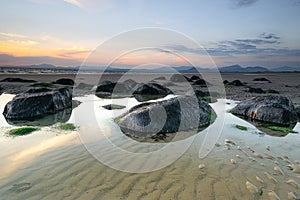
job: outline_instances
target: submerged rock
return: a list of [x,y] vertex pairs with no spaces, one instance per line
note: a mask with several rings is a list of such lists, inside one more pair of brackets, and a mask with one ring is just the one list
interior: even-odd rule
[[232,113],[238,115],[244,116],[252,120],[256,120],[264,122],[277,124],[279,125],[288,126],[296,123],[298,119],[297,113],[291,100],[285,97],[281,96],[273,96],[269,95],[267,96],[263,96],[255,97],[251,99],[243,101],[236,106],[232,109]]
[[63,79],[59,79],[56,81],[52,83],[56,84],[65,85],[70,85],[70,86],[74,85],[74,81],[71,79],[65,78],[61,78]]
[[256,93],[261,94],[266,93],[263,89],[259,88],[254,88],[250,87],[245,91],[251,93]]
[[137,88],[133,93],[133,95],[139,102],[151,100],[162,98],[166,96],[172,92],[167,88],[159,84],[155,83],[149,83],[147,84],[140,84]]
[[149,137],[162,133],[172,133],[180,131],[184,131],[196,129],[209,125],[211,121],[216,115],[212,108],[211,108],[209,104],[194,97],[188,96],[181,96],[173,98],[166,100],[157,102],[145,103],[136,106],[132,108],[126,113],[120,117],[116,119],[116,121],[120,127],[122,131],[129,135],[142,138]]
[[67,108],[72,108],[72,96],[68,88],[64,88],[53,90],[46,88],[38,88],[36,89],[31,89],[14,97],[11,101],[7,103],[4,109],[3,115],[8,119],[24,119],[37,117],[46,114],[51,114],[56,113],[63,110]]

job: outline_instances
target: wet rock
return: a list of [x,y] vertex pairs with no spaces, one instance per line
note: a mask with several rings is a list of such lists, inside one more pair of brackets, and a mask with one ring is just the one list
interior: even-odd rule
[[63,79],[59,79],[52,83],[55,83],[53,84],[67,85],[73,86],[74,85],[74,81],[71,79],[65,78],[61,78]]
[[136,90],[133,92],[133,96],[140,102],[157,99],[162,98],[166,96],[172,92],[167,88],[159,84],[155,83],[149,83],[147,84],[142,84],[138,85]]
[[233,114],[240,115],[248,118],[252,120],[256,120],[264,122],[277,124],[279,125],[288,126],[296,123],[298,118],[297,113],[291,100],[285,97],[281,96],[273,96],[270,95],[266,96],[261,96],[250,99],[243,101],[231,110]]
[[279,92],[275,90],[271,89],[266,90],[267,93],[274,94],[279,94]]
[[0,95],[4,92],[4,88],[0,86]]
[[175,82],[184,82],[189,81],[186,79],[188,78],[181,74],[175,74],[171,76],[170,81]]
[[127,88],[127,90],[131,90],[139,84],[135,81],[131,79],[128,79],[123,82],[123,83]]
[[235,80],[229,83],[228,84],[228,85],[239,86],[244,86],[244,84],[239,80]]
[[194,75],[190,78],[190,80],[195,81],[202,79],[198,76]]
[[127,96],[130,92],[130,89],[123,84],[124,83],[119,83],[108,81],[104,81],[98,86],[97,86],[95,95],[100,98],[106,98],[114,96],[118,97],[119,96],[126,96],[127,93]]
[[256,78],[252,80],[255,81],[260,81],[272,83],[271,81],[265,78]]
[[207,83],[204,79],[200,79],[196,81],[192,84],[195,85],[205,87],[207,87]]
[[209,125],[213,116],[215,116],[215,113],[209,104],[196,98],[189,96],[181,96],[173,98],[167,100],[156,102],[146,103],[138,105],[132,108],[126,113],[120,117],[116,119],[116,121],[120,127],[122,131],[129,135],[143,138],[147,137],[151,137],[154,135],[162,133],[174,133],[174,132],[191,130],[195,129]]
[[18,78],[6,78],[0,81],[1,82],[15,82],[28,83],[32,83],[37,81],[33,80],[30,80]]
[[166,80],[166,78],[164,77],[158,77],[153,79],[154,81],[157,80]]
[[115,104],[110,104],[102,106],[104,108],[108,110],[113,110],[126,108],[126,106]]
[[299,106],[295,108],[297,114],[299,119],[300,119],[300,106]]
[[223,84],[226,84],[224,85],[231,83],[227,80],[225,80],[224,79]]
[[262,94],[267,93],[265,91],[260,88],[255,88],[249,87],[246,91],[246,92],[253,93]]
[[4,114],[5,118],[12,119],[21,119],[32,118],[44,115],[45,114],[51,114],[56,113],[67,108],[72,108],[72,95],[68,88],[64,88],[53,90],[46,88],[38,88],[36,89],[31,89],[14,97],[11,101],[6,104],[3,114]]

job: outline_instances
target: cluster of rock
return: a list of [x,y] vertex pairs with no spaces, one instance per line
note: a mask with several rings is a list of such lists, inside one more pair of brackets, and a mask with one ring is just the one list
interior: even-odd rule
[[134,97],[140,102],[157,99],[162,98],[172,93],[168,88],[157,83],[138,83],[131,79],[129,79],[123,82],[118,82],[105,81],[103,82],[97,87],[95,95],[99,97],[100,98],[110,98],[129,97],[133,96]]

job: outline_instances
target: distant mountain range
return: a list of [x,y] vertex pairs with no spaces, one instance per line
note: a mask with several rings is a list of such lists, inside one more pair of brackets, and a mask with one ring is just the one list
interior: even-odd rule
[[[79,66],[73,67],[66,67],[56,66],[49,64],[39,64],[41,65],[18,66],[0,66],[1,71],[5,71],[5,69],[22,70],[22,71],[27,70],[56,70],[77,71],[80,69],[84,69],[84,71],[101,71],[109,73],[124,73],[128,72],[137,73],[172,73],[176,72],[185,73],[210,72],[215,72],[217,69],[205,68],[196,68],[192,66],[167,67],[155,68],[146,68],[140,69],[136,68],[132,69],[126,68],[116,68],[100,66],[85,66],[81,68]],[[232,65],[230,66],[220,67],[218,68],[220,72],[300,72],[300,68],[290,67],[286,66],[275,68],[267,68],[259,66],[242,67],[239,65]]]

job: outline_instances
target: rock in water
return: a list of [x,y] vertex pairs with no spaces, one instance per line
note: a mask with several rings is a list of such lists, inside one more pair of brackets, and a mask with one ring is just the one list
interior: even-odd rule
[[74,81],[71,79],[67,78],[63,78],[61,79],[56,80],[58,81],[52,82],[55,84],[68,85],[73,86],[74,85]]
[[211,121],[216,115],[212,108],[211,108],[209,104],[194,97],[188,96],[181,96],[162,101],[148,103],[144,103],[136,106],[132,108],[128,112],[121,116],[116,120],[122,131],[129,135],[142,138],[149,137],[153,136],[160,133],[172,133],[174,132],[191,130],[195,129],[209,125]]
[[32,118],[46,114],[51,114],[56,113],[67,108],[72,108],[72,96],[68,88],[63,88],[55,90],[44,88],[39,88],[37,89],[31,89],[14,97],[11,101],[7,103],[4,109],[3,115],[8,119],[23,119]]
[[133,92],[133,96],[140,102],[157,99],[162,98],[166,96],[172,92],[167,88],[159,84],[155,83],[150,83],[146,84],[142,84],[136,87],[138,88]]
[[232,110],[234,114],[244,116],[249,118],[252,120],[256,120],[265,122],[270,123],[274,123],[279,125],[288,126],[296,123],[298,119],[297,113],[291,100],[285,97],[281,96],[274,96],[268,95],[270,96],[260,96],[252,98],[253,99],[246,100],[240,103]]

